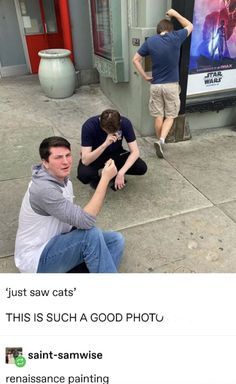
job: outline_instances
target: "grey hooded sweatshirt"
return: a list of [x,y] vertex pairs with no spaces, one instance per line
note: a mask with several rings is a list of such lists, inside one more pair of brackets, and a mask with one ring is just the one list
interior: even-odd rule
[[63,183],[53,176],[48,173],[42,165],[37,165],[33,167],[32,178],[22,202],[19,218],[19,222],[15,246],[15,263],[21,272],[37,272],[37,269],[41,253],[48,242],[55,236],[60,234],[69,232],[73,226],[82,229],[91,229],[95,224],[96,218],[85,212],[82,208],[77,205],[73,204],[73,189],[71,181],[67,178]]

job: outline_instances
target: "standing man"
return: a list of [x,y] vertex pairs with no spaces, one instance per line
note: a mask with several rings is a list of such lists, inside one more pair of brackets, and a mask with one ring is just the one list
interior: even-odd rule
[[83,208],[73,203],[73,188],[69,177],[72,165],[72,157],[70,143],[64,138],[55,136],[44,139],[40,145],[39,151],[42,163],[34,167],[32,178],[22,203],[19,218],[19,224],[16,238],[15,251],[15,263],[21,272],[54,273],[67,272],[84,262],[91,273],[116,273],[119,266],[124,247],[124,240],[122,234],[115,232],[104,232],[95,227],[96,218],[102,207],[110,180],[118,174],[113,160],[109,159],[102,170],[99,184],[91,199]]
[[[117,110],[108,109],[102,112],[101,116],[94,116],[88,119],[82,126],[82,136],[81,141],[82,145],[81,152],[81,158],[78,166],[77,177],[82,183],[86,184],[90,183],[91,188],[96,188],[100,180],[100,171],[108,159],[113,159],[118,172],[113,181],[112,189],[115,190],[124,188],[126,183],[125,178],[125,174],[134,175],[144,175],[147,170],[147,165],[139,156],[139,151],[134,131],[130,120],[125,117],[121,116]],[[125,150],[122,146],[122,140],[124,137],[130,151]]]
[[[163,158],[162,146],[165,142],[166,137],[171,129],[174,120],[178,115],[180,107],[179,88],[179,67],[180,49],[183,42],[192,31],[193,27],[192,23],[172,8],[167,12],[167,16],[176,18],[184,29],[175,31],[172,22],[166,19],[161,20],[157,26],[157,34],[148,38],[139,49],[133,59],[133,63],[145,80],[151,82],[150,92],[149,109],[150,113],[155,119],[155,132],[158,140],[154,144],[158,158]],[[152,65],[152,77],[148,76],[145,72],[142,66],[142,57],[151,55]]]

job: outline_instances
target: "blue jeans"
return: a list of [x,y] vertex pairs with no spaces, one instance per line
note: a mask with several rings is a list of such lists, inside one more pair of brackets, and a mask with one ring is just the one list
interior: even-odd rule
[[46,245],[40,257],[37,273],[59,273],[66,272],[83,262],[85,262],[90,273],[116,273],[119,266],[124,248],[124,237],[119,232],[104,232],[96,227],[86,230],[76,229],[70,232],[53,237]]

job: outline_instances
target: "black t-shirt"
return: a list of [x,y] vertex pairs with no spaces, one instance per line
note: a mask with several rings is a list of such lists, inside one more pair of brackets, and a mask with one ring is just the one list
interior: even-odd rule
[[[100,126],[99,116],[93,116],[86,121],[82,126],[81,143],[83,147],[92,147],[92,150],[94,150],[100,146],[106,140],[107,134]],[[117,141],[106,148],[103,154],[107,154],[122,151],[122,140],[124,137],[127,143],[135,141],[136,137],[130,120],[125,117],[121,116],[121,125],[120,129],[122,132],[122,139]]]

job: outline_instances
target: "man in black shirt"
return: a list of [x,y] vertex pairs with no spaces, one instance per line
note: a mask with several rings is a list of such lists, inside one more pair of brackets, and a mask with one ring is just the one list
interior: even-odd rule
[[[102,112],[101,116],[94,116],[90,118],[83,124],[81,142],[82,146],[81,151],[81,158],[78,166],[77,177],[82,183],[86,184],[90,183],[91,187],[95,189],[100,179],[99,171],[109,159],[113,159],[118,170],[117,176],[114,178],[112,188],[115,190],[124,188],[125,184],[125,174],[136,175],[142,175],[146,173],[147,169],[147,165],[139,156],[139,151],[134,131],[130,120],[125,117],[121,116],[117,110],[108,109]],[[125,150],[122,145],[123,137],[126,141],[130,151]]]

